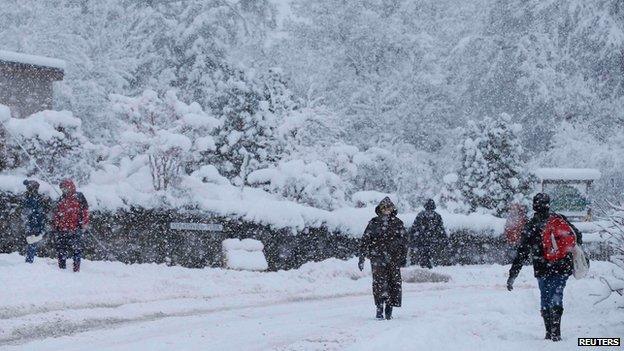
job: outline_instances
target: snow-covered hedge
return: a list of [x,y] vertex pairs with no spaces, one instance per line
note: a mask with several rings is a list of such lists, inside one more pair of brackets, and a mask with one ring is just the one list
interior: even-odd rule
[[[374,205],[360,208],[344,207],[329,211],[282,199],[257,188],[233,186],[217,173],[214,168],[205,168],[191,176],[183,177],[181,184],[186,190],[184,197],[167,197],[169,205],[163,207],[159,193],[140,192],[130,182],[117,184],[114,175],[119,169],[111,169],[107,177],[103,177],[102,183],[92,183],[80,188],[94,210],[113,213],[121,209],[139,208],[150,209],[166,209],[192,207],[201,212],[252,222],[271,227],[277,230],[285,229],[296,233],[312,227],[326,227],[329,231],[341,233],[356,238],[361,236],[369,220],[375,216]],[[473,232],[477,235],[498,236],[503,233],[505,220],[491,215],[474,213],[468,215],[452,213],[441,209],[440,212],[449,231],[467,230]],[[23,175],[0,175],[0,191],[17,194],[23,191]],[[400,213],[399,216],[407,226],[411,225],[418,211],[406,213]],[[53,186],[42,180],[42,189],[53,197],[57,196],[51,190]],[[145,179],[135,176],[131,181],[142,184]],[[149,173],[142,176],[149,179]]]

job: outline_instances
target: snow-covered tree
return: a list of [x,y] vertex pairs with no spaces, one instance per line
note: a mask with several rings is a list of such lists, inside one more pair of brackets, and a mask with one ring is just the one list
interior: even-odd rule
[[147,156],[154,189],[158,191],[168,189],[177,179],[181,171],[189,173],[200,168],[203,164],[205,154],[216,150],[216,145],[211,133],[220,126],[220,122],[205,112],[197,103],[187,104],[179,100],[173,91],[168,92],[163,96],[159,96],[155,91],[147,90],[141,95],[136,97],[129,97],[118,95],[111,95],[112,107],[123,125],[122,142],[126,148],[128,157]]
[[218,130],[216,141],[217,149],[213,156],[213,162],[225,176],[232,180],[234,184],[240,185],[245,183],[247,175],[252,171],[276,164],[283,156],[285,149],[284,141],[279,132],[280,127],[289,113],[294,109],[296,105],[289,90],[285,86],[278,72],[269,72],[269,76],[257,78],[251,71],[239,70],[227,80],[219,83],[218,91],[211,102],[210,107],[217,118],[222,121],[222,125]]
[[516,196],[522,196],[526,170],[522,159],[523,151],[519,137],[521,126],[511,122],[511,117],[505,113],[493,118],[486,117],[481,121],[471,121],[465,130],[463,140],[459,148],[462,157],[461,164],[458,174],[459,178],[458,184],[463,195],[472,211],[483,208],[499,215],[505,212],[508,205]]

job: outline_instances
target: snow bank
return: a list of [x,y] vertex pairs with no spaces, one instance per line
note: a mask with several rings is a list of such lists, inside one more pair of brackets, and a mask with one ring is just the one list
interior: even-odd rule
[[222,242],[222,246],[224,253],[225,267],[230,269],[252,271],[266,271],[268,268],[268,264],[265,256],[263,252],[264,246],[260,241],[251,239],[243,239],[243,240],[232,238],[234,239],[227,239]]
[[5,105],[1,104],[0,105],[0,123],[4,123],[11,119],[11,112],[9,107]]
[[601,178],[601,173],[598,169],[580,168],[540,168],[533,171],[534,175],[541,180],[568,180],[572,181],[577,180],[597,180]]
[[2,50],[0,50],[0,61],[12,62],[32,65],[49,67],[64,70],[66,67],[66,62],[62,60],[58,59],[41,56],[20,53]]

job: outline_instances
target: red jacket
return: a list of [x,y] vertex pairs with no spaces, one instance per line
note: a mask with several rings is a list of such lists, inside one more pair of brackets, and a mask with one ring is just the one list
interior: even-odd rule
[[89,223],[89,211],[87,202],[83,194],[75,191],[75,185],[70,181],[62,182],[61,186],[66,191],[57,204],[52,223],[55,230],[60,231],[73,231],[81,228],[85,228]]

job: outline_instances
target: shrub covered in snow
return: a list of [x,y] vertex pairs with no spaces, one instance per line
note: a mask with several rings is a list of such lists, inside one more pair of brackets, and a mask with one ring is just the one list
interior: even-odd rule
[[339,176],[329,170],[329,167],[324,162],[320,161],[307,162],[303,160],[292,160],[281,162],[275,167],[258,170],[250,174],[247,178],[249,183],[253,185],[260,185],[270,192],[278,194],[283,197],[301,203],[307,204],[314,207],[325,209],[335,209],[344,206],[345,202],[345,184]]
[[97,149],[83,134],[81,120],[68,111],[52,111],[48,110],[36,113],[24,119],[16,119],[12,118],[5,120],[4,125],[9,133],[5,153],[5,167],[14,169],[22,167],[27,175],[39,174],[40,170],[31,160],[26,152],[30,155],[45,174],[55,180],[70,177],[82,182],[87,181],[96,161],[93,152]]
[[147,156],[154,190],[167,190],[177,179],[181,170],[189,171],[199,168],[204,158],[204,154],[215,150],[216,146],[211,134],[221,124],[218,120],[203,111],[197,103],[187,104],[181,102],[173,91],[168,92],[163,96],[159,96],[155,91],[147,90],[141,95],[136,97],[116,95],[110,97],[115,112],[123,125],[124,131],[121,136],[121,143],[125,148],[127,157]]

